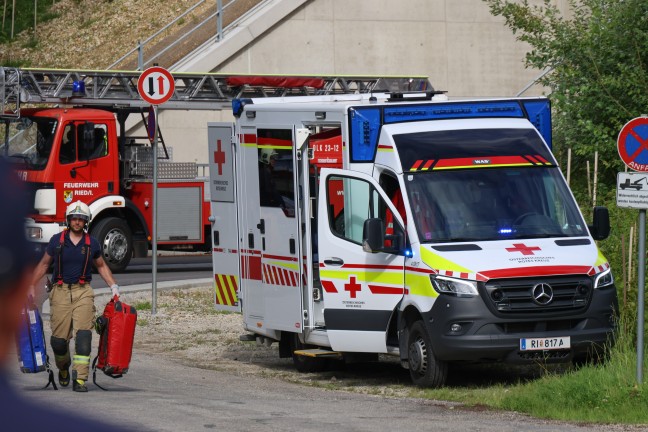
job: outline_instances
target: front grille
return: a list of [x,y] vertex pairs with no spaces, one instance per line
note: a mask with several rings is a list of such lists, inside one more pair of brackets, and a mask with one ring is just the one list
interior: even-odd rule
[[[585,309],[589,304],[592,294],[592,282],[589,277],[582,275],[577,276],[510,279],[493,279],[482,285],[483,293],[490,305],[497,311],[503,314],[524,313],[537,313],[569,311],[577,311]],[[548,294],[552,295],[549,301]],[[544,290],[545,295],[541,295]]]

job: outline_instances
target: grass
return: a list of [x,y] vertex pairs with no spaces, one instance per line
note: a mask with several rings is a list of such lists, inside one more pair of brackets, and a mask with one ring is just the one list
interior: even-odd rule
[[648,392],[645,383],[636,385],[636,349],[629,333],[620,336],[607,362],[598,365],[594,364],[558,372],[548,370],[540,378],[506,384],[498,383],[481,387],[448,387],[422,390],[420,396],[425,398],[455,401],[474,406],[484,406],[496,409],[526,413],[535,417],[574,422],[599,423],[648,424]]
[[[13,25],[14,27],[13,34],[14,38],[21,32],[25,30],[33,31],[34,23],[34,6],[35,2],[32,0],[16,0],[16,6]],[[0,7],[0,16],[5,11],[4,20],[4,27],[0,28],[0,44],[9,42],[11,41],[12,11],[13,2],[8,1],[6,11]],[[53,3],[52,1],[40,1],[36,3],[37,5],[37,16],[36,20],[37,24],[37,34],[38,32],[38,25],[43,22],[56,18],[58,15],[49,11]]]

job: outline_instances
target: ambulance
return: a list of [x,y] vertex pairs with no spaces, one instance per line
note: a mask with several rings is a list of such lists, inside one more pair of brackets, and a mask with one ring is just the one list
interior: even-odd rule
[[208,126],[215,304],[218,309],[241,312],[245,333],[240,339],[278,344],[280,357],[291,357],[299,371],[318,371],[335,364],[332,359],[376,358],[380,355],[396,356],[410,373],[413,384],[423,387],[441,387],[448,377],[448,364],[464,362],[541,363],[583,361],[603,355],[612,342],[617,314],[617,295],[611,268],[595,242],[609,236],[610,226],[607,208],[594,207],[592,225],[587,225],[551,151],[551,109],[547,98],[450,100],[440,92],[330,95],[233,100],[236,124],[212,123]]

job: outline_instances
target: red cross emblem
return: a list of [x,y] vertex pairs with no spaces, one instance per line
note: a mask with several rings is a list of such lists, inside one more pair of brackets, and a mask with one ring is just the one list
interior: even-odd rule
[[226,152],[222,151],[221,144],[221,140],[217,140],[217,151],[214,152],[214,163],[218,165],[218,176],[222,175],[222,166],[225,162],[225,153]]
[[536,246],[526,246],[525,244],[521,243],[516,243],[518,244],[513,244],[514,247],[510,248],[506,248],[507,251],[512,252],[521,252],[523,256],[524,255],[534,255],[534,251],[538,251],[542,249],[541,248]]
[[350,297],[352,298],[356,298],[356,292],[360,291],[361,289],[361,285],[356,282],[356,278],[355,276],[351,276],[349,282],[349,283],[344,285],[344,290],[350,292]]

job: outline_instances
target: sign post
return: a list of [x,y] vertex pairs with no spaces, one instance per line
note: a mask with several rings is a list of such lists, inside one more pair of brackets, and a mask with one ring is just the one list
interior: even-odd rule
[[640,208],[639,221],[638,246],[638,281],[637,344],[637,357],[636,378],[637,384],[643,384],[644,321],[645,257],[646,211],[648,207],[648,116],[643,115],[626,123],[620,131],[617,142],[618,151],[621,158],[628,168],[640,172],[630,173],[618,173],[617,182],[617,207]]
[[153,204],[152,227],[152,303],[151,314],[155,315],[157,311],[157,217],[158,185],[157,179],[158,175],[158,148],[157,141],[158,119],[158,105],[162,104],[167,101],[173,96],[175,89],[175,82],[170,72],[163,68],[156,66],[144,70],[138,79],[138,92],[141,98],[152,105],[149,111],[148,134],[152,148],[153,170]]

